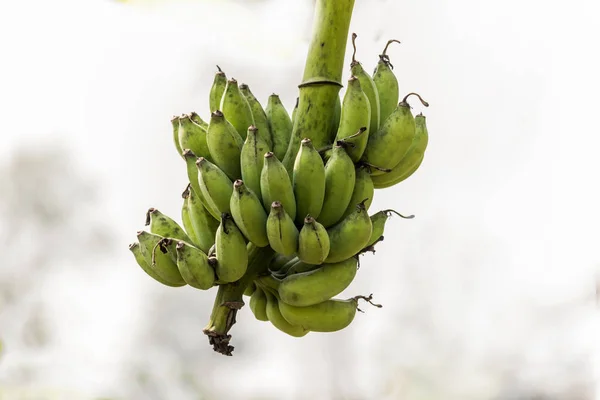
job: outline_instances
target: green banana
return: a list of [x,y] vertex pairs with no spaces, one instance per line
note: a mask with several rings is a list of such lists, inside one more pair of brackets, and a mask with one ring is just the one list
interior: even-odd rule
[[166,247],[165,240],[162,236],[144,231],[139,231],[137,235],[141,253],[146,263],[153,272],[171,286],[182,286],[186,284],[179,271],[175,262],[175,255],[168,252]]
[[277,94],[273,94],[269,96],[267,106],[265,110],[271,130],[272,140],[272,152],[274,153],[278,160],[282,160],[286,153],[289,143],[292,130],[292,122],[289,115]]
[[357,162],[361,157],[366,147],[370,130],[371,112],[368,98],[361,88],[361,83],[357,77],[351,76],[348,81],[347,89],[343,101],[341,111],[340,122],[335,139],[335,142],[354,135],[363,127],[367,127],[363,134],[357,136],[352,146],[348,146],[346,150],[353,162]]
[[255,290],[252,294],[249,302],[249,306],[256,319],[260,321],[269,321],[266,311],[267,307],[267,298],[265,293],[260,286],[256,286]]
[[171,120],[172,127],[173,141],[177,151],[180,156],[182,156],[183,150],[179,142],[179,127],[180,125],[178,116],[173,116]]
[[356,178],[353,193],[347,208],[342,217],[343,219],[352,213],[356,209],[356,205],[365,199],[367,199],[364,204],[367,211],[368,211],[372,202],[374,195],[374,189],[373,180],[369,172],[368,167],[361,165],[356,168]]
[[129,249],[133,254],[137,263],[150,277],[159,282],[167,286],[176,287],[180,287],[185,285],[185,283],[174,283],[164,279],[153,270],[147,262],[144,256],[141,251],[141,248],[139,243],[136,242],[129,245]]
[[179,141],[181,149],[190,149],[196,155],[211,158],[211,157],[207,143],[207,133],[205,129],[193,121],[189,115],[182,115],[179,119],[180,124],[179,127]]
[[215,238],[215,234],[219,224],[219,221],[215,219],[202,203],[199,197],[190,186],[187,195],[187,206],[191,228],[195,234],[196,238],[197,247],[201,249],[203,252],[208,253],[210,247],[214,245]]
[[[410,105],[407,102],[407,98],[414,94],[420,99],[424,106],[429,106],[417,93],[408,93],[398,105],[392,114],[387,118],[378,131],[370,134],[363,158],[368,164],[375,166],[381,169],[392,169],[403,159],[411,145],[415,135],[415,121],[410,109]],[[373,171],[373,175],[382,175],[381,171],[377,172]]]
[[386,52],[390,44],[395,42],[400,43],[398,40],[393,39],[388,41],[381,55],[379,55],[379,60],[373,75],[373,80],[377,89],[380,106],[380,123],[383,123],[395,109],[399,100],[399,88],[398,81],[395,75],[392,71],[393,67]]
[[182,227],[169,217],[154,208],[149,208],[146,214],[146,221],[145,225],[149,227],[151,233],[165,237],[177,239],[191,242],[191,240]]
[[178,269],[187,284],[197,289],[206,290],[215,285],[215,272],[213,268],[209,263],[207,255],[201,250],[182,241],[179,241],[176,246],[177,264]]
[[309,272],[299,273],[287,276],[280,284],[278,292],[281,301],[293,306],[302,307],[311,306],[325,301],[337,295],[347,288],[353,280],[356,274],[358,261],[357,257],[351,257],[338,263],[327,263]]
[[252,296],[255,291],[257,288],[255,283],[253,281],[252,283],[248,285],[244,291],[243,295],[248,296],[248,297]]
[[220,282],[232,282],[236,281],[242,277],[246,271],[248,264],[248,253],[245,240],[243,235],[229,214],[223,214],[220,224],[215,236],[215,246],[217,262],[215,269]]
[[202,192],[200,187],[199,180],[199,170],[196,164],[197,158],[195,154],[189,149],[185,149],[182,155],[186,163],[187,174],[192,190],[197,196],[201,202],[204,206],[215,219],[220,219],[220,212],[212,205],[207,201]]
[[[357,77],[360,82],[360,85],[367,98],[370,105],[370,119],[369,132],[375,132],[379,128],[380,120],[380,107],[379,98],[376,85],[370,75],[365,71],[360,63],[355,59],[356,51],[356,46],[355,41],[357,36],[354,32],[352,35],[352,43],[354,50],[352,57],[351,68],[351,75]],[[343,105],[342,107],[342,114],[343,112]],[[343,120],[343,115],[341,119]]]
[[266,210],[270,211],[271,206],[274,201],[279,201],[284,207],[287,213],[293,220],[296,216],[296,203],[291,181],[286,169],[273,152],[267,152],[264,156],[264,164],[261,173],[260,181],[261,193],[263,204]]
[[367,245],[372,233],[372,222],[365,208],[365,201],[363,201],[355,206],[355,210],[340,222],[327,230],[331,246],[329,254],[325,260],[328,264],[342,261],[357,254]]
[[218,110],[211,114],[209,126],[206,134],[209,152],[214,162],[232,181],[241,177],[240,160],[240,154],[244,141],[231,123],[226,120],[224,114]]
[[232,182],[226,174],[218,167],[203,157],[199,157],[196,162],[199,172],[198,179],[201,192],[208,205],[209,211],[211,208],[217,210],[221,213],[230,213],[230,199],[233,191]]
[[396,184],[408,178],[420,165],[423,159],[428,143],[428,133],[426,125],[426,118],[421,113],[415,117],[415,137],[411,146],[404,158],[390,172],[377,176],[373,176],[373,182],[376,188],[385,188]]
[[343,146],[337,145],[333,147],[331,157],[325,165],[325,195],[322,209],[317,220],[326,228],[333,225],[339,221],[347,208],[352,195],[355,183],[355,170],[354,165]]
[[298,243],[298,258],[305,263],[318,265],[323,263],[329,254],[330,250],[330,242],[328,234],[324,226],[315,220],[312,216],[308,215],[304,220],[304,224],[299,234]]
[[192,121],[198,125],[206,131],[208,128],[208,123],[203,120],[196,112],[191,112],[189,115]]
[[309,330],[305,329],[301,326],[289,323],[282,315],[279,304],[280,302],[274,293],[273,293],[267,289],[264,292],[267,298],[266,311],[268,319],[272,324],[274,326],[281,331],[293,337],[302,337],[309,333]]
[[192,244],[198,247],[199,240],[190,218],[189,195],[192,189],[189,184],[188,185],[182,194],[183,202],[181,212],[181,216],[184,229],[190,239]]
[[309,264],[302,261],[299,260],[294,264],[288,269],[287,269],[286,273],[284,277],[287,276],[308,272],[320,268],[322,264],[320,265]]
[[369,247],[376,243],[383,235],[386,222],[391,215],[393,213],[405,219],[410,219],[414,218],[414,215],[405,216],[392,209],[388,209],[386,210],[382,210],[369,217],[372,224],[372,233],[365,247]]
[[239,88],[242,94],[248,102],[250,106],[252,113],[254,121],[254,125],[258,130],[258,134],[267,145],[269,149],[264,152],[269,151],[273,146],[269,123],[265,111],[260,103],[253,94],[247,84],[241,84]]
[[271,272],[274,276],[278,277],[281,275],[285,276],[286,272],[296,263],[299,261],[298,257],[294,255],[295,256],[285,256],[281,254],[277,253],[271,263],[269,267],[269,272]]
[[221,70],[219,66],[217,65],[218,70],[215,74],[213,84],[210,90],[209,99],[209,105],[211,113],[219,109],[220,109],[221,102],[227,83],[227,79],[225,73]]
[[262,199],[260,184],[260,179],[261,173],[264,163],[264,155],[270,150],[268,145],[258,133],[258,129],[254,126],[250,126],[248,129],[247,136],[242,148],[240,158],[242,179],[248,188],[254,192],[258,198]]
[[347,300],[331,299],[311,306],[303,307],[298,307],[290,305],[284,302],[279,302],[279,309],[284,319],[293,325],[300,326],[307,330],[317,332],[334,332],[345,328],[353,321],[358,307],[358,299],[352,298]]
[[234,221],[247,240],[259,247],[264,247],[269,245],[269,239],[267,235],[267,215],[260,200],[252,191],[247,188],[242,180],[236,180],[233,185],[233,193],[231,197],[230,204],[231,213]]
[[297,96],[295,105],[292,111],[291,119],[291,123],[293,127],[295,121],[295,117],[297,112],[299,101],[299,96],[298,98]]
[[248,102],[239,89],[237,81],[232,78],[227,81],[227,85],[220,104],[220,109],[227,119],[235,128],[243,140],[245,139],[248,127],[255,124],[250,106]]
[[271,210],[266,223],[266,231],[268,238],[268,244],[278,253],[286,256],[290,256],[296,253],[298,248],[298,237],[299,233],[293,221],[279,201],[274,201],[271,206]]
[[334,142],[340,124],[342,103],[339,96],[337,96],[334,108],[334,112],[333,112],[329,129],[329,134],[330,142]]
[[309,214],[316,218],[318,217],[322,209],[325,193],[325,168],[320,155],[314,148],[310,139],[302,139],[301,146],[295,160],[292,177],[294,194],[297,208],[296,217],[296,221],[299,225],[303,223],[304,217]]

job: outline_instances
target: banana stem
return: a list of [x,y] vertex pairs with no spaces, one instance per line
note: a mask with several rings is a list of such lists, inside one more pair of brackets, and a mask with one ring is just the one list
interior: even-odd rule
[[209,341],[215,351],[231,357],[234,347],[229,344],[231,337],[228,333],[232,326],[235,324],[237,311],[244,305],[243,298],[243,293],[247,286],[251,284],[257,277],[260,274],[268,270],[268,266],[275,253],[269,246],[260,248],[250,244],[249,251],[249,262],[247,271],[241,279],[237,281],[219,286],[208,326],[204,329],[204,333],[209,337]]

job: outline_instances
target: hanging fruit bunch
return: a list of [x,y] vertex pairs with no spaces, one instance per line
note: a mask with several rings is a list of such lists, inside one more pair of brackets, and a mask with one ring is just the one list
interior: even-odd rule
[[413,116],[408,100],[414,94],[424,106],[429,106],[417,93],[410,93],[399,99],[399,87],[387,51],[392,39],[386,44],[372,78],[356,59],[356,34],[352,35],[353,54],[345,94],[340,102],[341,76],[353,0],[317,0],[312,40],[296,106],[290,115],[277,95],[271,94],[264,109],[247,85],[230,78],[218,67],[209,95],[210,115],[206,123],[196,112],[172,118],[174,144],[185,163],[189,183],[183,193],[182,226],[153,207],[147,211],[146,222],[149,231],[138,231],[138,242],[129,246],[137,262],[148,275],[164,285],[175,287],[187,285],[203,290],[218,287],[212,312],[204,331],[216,351],[228,355],[233,351],[228,332],[236,321],[237,312],[244,304],[243,295],[249,296],[249,308],[258,320],[271,322],[273,326],[291,336],[300,337],[310,332],[333,332],[347,327],[355,317],[359,299],[376,306],[371,295],[340,299],[333,298],[348,287],[357,274],[359,254],[374,250],[375,244],[382,239],[386,221],[393,214],[408,218],[393,210],[384,210],[368,215],[375,190],[392,186],[409,178],[421,164],[429,140],[424,115]]

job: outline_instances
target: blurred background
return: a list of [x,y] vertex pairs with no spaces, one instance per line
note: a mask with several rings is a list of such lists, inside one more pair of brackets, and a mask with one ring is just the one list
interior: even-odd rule
[[573,0],[566,4],[537,0],[482,2],[475,0],[357,0],[350,32],[357,32],[358,58],[370,72],[388,38],[403,41],[388,50],[403,93],[418,91],[432,106],[425,110],[414,101],[414,112],[426,113],[431,140],[424,164],[414,176],[396,187],[378,192],[371,210],[390,208],[417,215],[414,220],[392,219],[376,255],[364,255],[357,278],[343,295],[372,294],[385,308],[366,307],[349,328],[335,334],[311,334],[299,340],[287,336],[242,310],[233,329],[234,358],[213,353],[203,333],[215,293],[163,287],[144,275],[127,249],[150,206],[178,218],[187,174],[171,140],[170,116],[195,111],[207,119],[209,90],[217,63],[228,75],[246,83],[263,103],[275,91],[291,111],[302,72],[310,33],[313,0],[196,1],[24,0],[0,4],[0,241],[0,399],[236,399],[579,400],[600,399],[600,316],[597,287],[600,274],[598,193],[598,78],[596,1]]

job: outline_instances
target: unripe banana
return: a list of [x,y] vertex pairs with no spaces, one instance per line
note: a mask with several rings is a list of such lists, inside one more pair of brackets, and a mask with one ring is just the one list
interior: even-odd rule
[[196,112],[191,112],[189,115],[192,121],[201,127],[206,131],[207,131],[208,127],[208,123],[203,120]]
[[242,277],[246,271],[248,264],[248,253],[245,240],[241,232],[232,219],[228,214],[223,214],[220,224],[215,237],[215,245],[217,264],[215,268],[219,281],[224,282],[232,282],[236,281]]
[[[403,159],[411,145],[415,135],[415,121],[410,109],[410,105],[406,101],[409,96],[414,94],[418,96],[424,106],[428,106],[428,103],[423,100],[418,94],[412,93],[408,93],[398,105],[394,111],[384,122],[377,132],[371,132],[368,140],[367,147],[363,156],[363,160],[370,164],[379,168],[388,169],[392,169]],[[373,175],[381,175],[381,172],[373,171]]]
[[365,247],[371,246],[377,242],[383,235],[386,222],[391,215],[393,213],[405,219],[410,219],[414,218],[414,215],[405,216],[392,209],[383,210],[376,213],[370,217],[372,225],[372,233],[370,238]]
[[267,311],[267,298],[263,289],[258,286],[257,285],[255,290],[252,294],[249,302],[249,306],[256,319],[260,321],[268,321]]
[[289,269],[296,263],[300,261],[297,256],[285,256],[281,254],[276,254],[274,258],[269,267],[269,271],[277,278],[284,277]]
[[304,273],[312,271],[321,267],[323,264],[319,265],[309,264],[299,260],[288,269],[287,270],[285,276],[289,276],[291,275]]
[[179,119],[179,141],[181,149],[189,149],[196,155],[211,158],[211,157],[207,143],[207,132],[204,128],[194,122],[189,115],[182,115]]
[[357,311],[358,301],[355,297],[347,300],[331,299],[311,306],[303,307],[298,307],[290,305],[284,302],[279,302],[279,309],[284,319],[293,325],[300,326],[307,330],[317,332],[333,332],[346,328],[353,320]]
[[262,199],[260,184],[260,179],[261,173],[264,163],[264,155],[270,150],[268,145],[258,133],[258,129],[254,126],[250,126],[248,130],[246,139],[242,148],[240,157],[241,163],[241,171],[242,179],[248,188],[253,191],[259,199]]
[[301,146],[295,160],[292,177],[294,194],[296,202],[296,221],[299,225],[303,223],[304,217],[309,214],[316,218],[318,217],[322,209],[325,193],[325,167],[320,155],[314,148],[310,139],[302,139]]
[[129,249],[133,254],[137,263],[150,277],[159,282],[167,286],[176,287],[180,287],[185,285],[185,283],[176,283],[170,282],[164,279],[157,274],[150,266],[142,254],[140,244],[136,242],[129,245]]
[[258,247],[264,247],[269,245],[269,239],[267,235],[267,215],[260,200],[252,191],[247,188],[242,180],[236,180],[233,185],[233,192],[230,202],[231,214],[236,224],[248,241],[254,244]]
[[272,249],[278,253],[286,256],[290,256],[296,253],[298,248],[298,237],[299,233],[293,221],[279,201],[272,202],[270,213],[266,222],[266,230],[268,238],[268,242]]
[[[361,83],[357,77],[351,76],[348,81],[348,85],[345,93],[341,110],[340,122],[336,137],[335,142],[354,135],[363,127],[368,127],[372,126],[371,113],[369,100],[361,88]],[[361,157],[366,147],[370,128],[367,128],[365,132],[357,137],[352,146],[348,146],[346,150],[353,162],[357,162]]]
[[208,204],[209,208],[215,209],[222,213],[230,213],[230,199],[233,191],[232,182],[225,173],[218,167],[201,156],[196,162],[199,171],[198,180],[202,195]]
[[412,145],[405,156],[390,172],[377,176],[373,176],[373,182],[376,188],[384,188],[392,186],[406,179],[416,171],[424,158],[424,154],[428,144],[428,134],[425,116],[420,114],[415,117],[415,137]]
[[173,141],[177,151],[180,156],[182,156],[183,148],[182,150],[181,146],[179,142],[179,125],[180,125],[178,116],[174,116],[171,120]]
[[235,128],[243,140],[245,139],[248,127],[255,124],[250,106],[248,102],[239,89],[237,81],[232,78],[227,81],[227,85],[220,104],[220,109],[227,119]]
[[356,209],[356,205],[367,198],[364,204],[367,211],[368,211],[372,202],[374,195],[374,187],[372,178],[369,172],[368,167],[364,166],[358,166],[356,169],[356,178],[353,193],[347,208],[342,217],[342,219],[346,217]]
[[220,212],[212,205],[205,199],[200,187],[199,180],[199,172],[198,168],[196,164],[197,158],[195,154],[189,149],[185,149],[182,155],[183,155],[186,165],[188,179],[190,183],[192,191],[196,194],[199,199],[204,206],[215,219],[220,219]]
[[264,164],[262,169],[260,182],[262,199],[265,210],[270,210],[271,206],[274,201],[279,201],[284,207],[287,213],[293,221],[296,215],[296,203],[291,181],[286,169],[273,152],[269,152],[264,155]]
[[282,160],[286,153],[290,140],[292,129],[292,122],[288,113],[277,94],[273,94],[269,97],[267,106],[265,111],[270,125],[272,138],[272,152],[274,153],[278,160]]
[[177,266],[183,278],[187,283],[189,285],[197,289],[206,290],[212,287],[215,283],[215,272],[213,268],[209,263],[207,255],[201,250],[182,241],[179,241],[176,246],[177,262]]
[[298,325],[291,324],[282,316],[279,305],[280,303],[276,295],[267,289],[265,289],[265,294],[267,298],[266,313],[269,320],[277,329],[293,337],[303,337],[310,331]]
[[326,228],[335,224],[340,220],[349,204],[353,192],[355,181],[355,170],[354,165],[343,146],[337,145],[333,147],[331,157],[327,162],[325,166],[325,195],[322,209],[317,220]]
[[[299,103],[299,96],[298,98],[297,96],[295,105],[292,111],[291,120],[292,126],[293,126],[295,122],[295,118],[297,111]],[[337,130],[337,125],[336,128]]]
[[397,105],[399,100],[399,88],[398,81],[395,75],[392,71],[393,67],[386,52],[390,44],[395,42],[400,43],[399,41],[393,39],[388,41],[381,55],[379,55],[379,60],[373,75],[373,80],[377,89],[380,106],[380,123],[382,124],[389,116],[393,112]]
[[189,184],[188,185],[182,194],[183,202],[181,211],[181,215],[183,227],[186,233],[191,240],[191,243],[197,246],[199,241],[195,230],[191,222],[191,219],[189,213],[190,208],[189,203],[189,194],[192,189]]
[[209,250],[214,244],[216,231],[219,225],[219,221],[214,218],[211,214],[204,206],[199,197],[191,187],[187,194],[187,205],[191,228],[195,232],[197,247],[208,254]]
[[231,123],[226,120],[224,114],[218,110],[212,113],[207,133],[207,138],[208,148],[214,164],[218,166],[232,181],[241,177],[240,160],[240,154],[244,142],[241,137]]
[[328,234],[324,226],[315,220],[312,216],[308,215],[304,220],[304,224],[299,234],[298,245],[298,258],[305,263],[318,265],[323,263],[329,254],[330,250],[330,242]]
[[227,83],[227,79],[225,73],[221,70],[219,66],[217,65],[218,70],[215,74],[213,84],[210,90],[209,99],[210,113],[220,109],[221,102]]
[[191,240],[182,227],[169,217],[154,208],[150,208],[147,212],[145,225],[149,227],[151,233],[165,237],[191,242]]
[[165,240],[162,236],[143,231],[139,231],[137,235],[140,249],[146,263],[152,271],[171,286],[182,286],[186,284],[179,271],[175,263],[176,254],[170,254],[167,250]]
[[253,94],[247,84],[241,84],[239,87],[241,92],[248,102],[250,106],[252,113],[254,121],[254,125],[258,130],[258,134],[261,138],[267,145],[269,149],[264,152],[271,150],[273,145],[272,140],[269,123],[265,112],[262,106]]
[[372,233],[372,223],[363,201],[355,206],[355,210],[340,222],[327,230],[330,241],[331,248],[328,256],[325,261],[328,263],[333,263],[342,261],[355,255],[363,249],[368,243]]
[[334,263],[327,263],[312,271],[290,275],[283,279],[279,286],[278,294],[281,300],[287,304],[299,307],[311,306],[325,301],[340,293],[348,287],[356,275],[358,260],[355,256],[340,262]]
[[337,96],[333,112],[329,129],[329,136],[330,140],[329,141],[333,143],[335,139],[340,123],[341,115],[341,110],[342,106],[341,101],[339,96]]
[[243,295],[250,297],[251,297],[257,288],[255,283],[253,281],[252,283],[248,285],[244,291]]
[[[352,57],[351,68],[351,74],[358,78],[360,82],[360,85],[367,98],[370,105],[370,119],[369,132],[374,132],[379,128],[380,120],[380,104],[376,85],[370,75],[365,71],[360,63],[355,58],[356,50],[355,40],[357,36],[354,32],[352,35],[352,42],[354,49]],[[342,108],[342,114],[343,112],[343,106]]]

